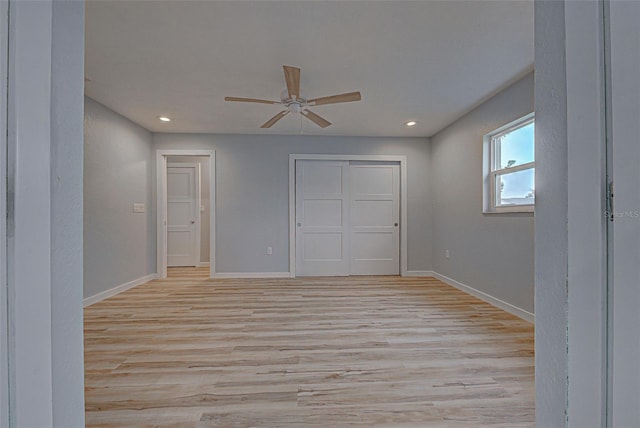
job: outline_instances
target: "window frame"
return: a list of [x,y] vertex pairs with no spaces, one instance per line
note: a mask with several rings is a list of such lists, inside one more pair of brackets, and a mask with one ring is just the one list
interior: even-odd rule
[[509,123],[489,133],[484,136],[484,176],[483,213],[519,213],[517,212],[532,213],[535,211],[535,198],[533,204],[511,205],[496,205],[496,198],[497,194],[496,187],[498,177],[505,175],[527,170],[533,169],[535,175],[535,160],[527,163],[507,168],[496,168],[498,161],[497,157],[495,139],[506,134],[535,122],[535,114],[532,112]]

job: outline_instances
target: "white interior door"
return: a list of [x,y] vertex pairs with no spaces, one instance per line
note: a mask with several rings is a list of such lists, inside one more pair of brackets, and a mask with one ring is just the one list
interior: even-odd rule
[[609,369],[610,425],[614,427],[640,427],[640,167],[640,46],[640,1],[610,1],[610,79],[612,174],[614,186],[611,267],[613,272],[610,296],[610,336],[611,350]]
[[399,275],[399,251],[400,183],[399,164],[394,164],[353,162],[350,166],[350,205],[351,209],[350,218],[350,275]]
[[349,161],[314,161],[296,161],[296,274],[300,276],[349,276]]
[[199,258],[198,226],[199,204],[199,173],[197,164],[188,164],[168,163],[167,168],[167,266],[171,267],[180,266],[196,266]]

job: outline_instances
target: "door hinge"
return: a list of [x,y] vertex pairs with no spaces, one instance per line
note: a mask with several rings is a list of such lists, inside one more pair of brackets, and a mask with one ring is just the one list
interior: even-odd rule
[[613,222],[615,217],[614,208],[614,185],[613,181],[612,181],[608,183],[607,190],[607,199],[606,203],[607,207],[607,216],[609,220],[609,221]]

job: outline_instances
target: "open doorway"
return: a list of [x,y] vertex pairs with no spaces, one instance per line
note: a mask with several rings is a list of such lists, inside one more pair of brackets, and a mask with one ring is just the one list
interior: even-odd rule
[[213,276],[215,269],[215,153],[211,150],[157,150],[156,162],[157,200],[157,258],[159,278],[167,278],[167,267],[209,267],[209,276]]

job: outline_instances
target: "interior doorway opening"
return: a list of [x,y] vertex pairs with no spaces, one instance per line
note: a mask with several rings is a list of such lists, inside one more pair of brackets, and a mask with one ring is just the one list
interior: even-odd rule
[[156,157],[157,201],[157,253],[158,277],[162,279],[167,277],[167,267],[209,267],[209,276],[213,277],[215,270],[215,150],[158,150]]

